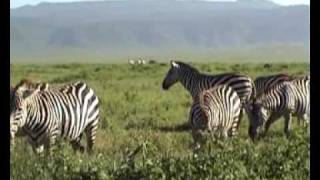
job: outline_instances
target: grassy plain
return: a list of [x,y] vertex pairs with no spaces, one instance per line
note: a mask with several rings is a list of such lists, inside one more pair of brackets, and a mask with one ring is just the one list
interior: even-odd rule
[[[294,118],[292,138],[286,139],[283,132],[283,118],[273,125],[265,138],[256,143],[252,143],[247,134],[248,122],[245,118],[240,126],[240,135],[236,138],[224,141],[216,141],[208,144],[203,152],[196,156],[192,153],[192,140],[191,133],[186,127],[191,100],[190,96],[180,84],[176,84],[168,91],[162,90],[161,86],[163,78],[169,68],[168,64],[155,63],[142,66],[131,66],[127,64],[85,64],[23,65],[13,64],[11,68],[11,84],[13,85],[24,78],[52,83],[63,83],[81,80],[89,84],[100,98],[101,104],[101,112],[100,127],[94,152],[91,156],[86,154],[74,153],[69,145],[63,141],[59,143],[56,153],[51,157],[39,157],[34,154],[24,138],[18,138],[15,150],[11,152],[10,165],[10,175],[12,179],[309,179],[309,136],[306,130],[298,126]],[[238,72],[249,75],[253,78],[259,75],[263,75],[282,72],[287,72],[291,74],[305,74],[309,65],[302,63],[271,64],[271,67],[264,67],[264,64],[256,64],[247,63],[237,64],[211,63],[209,64],[193,64],[202,72],[216,74],[226,72]]]

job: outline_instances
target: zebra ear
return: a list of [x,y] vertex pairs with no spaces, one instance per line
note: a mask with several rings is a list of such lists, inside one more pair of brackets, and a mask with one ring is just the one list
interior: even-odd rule
[[39,84],[37,84],[32,88],[24,88],[22,91],[22,96],[24,99],[34,94],[35,93],[39,92],[41,89],[42,87],[43,89],[43,84],[37,83]]
[[39,82],[41,83],[37,83],[36,88],[37,91],[42,91],[47,90],[49,85],[47,83],[43,83]]
[[178,68],[179,66],[180,65],[175,62],[176,61],[171,60],[170,62],[172,67]]
[[22,96],[24,99],[30,96],[34,93],[36,93],[34,92],[38,90],[31,89],[27,89],[23,91]]

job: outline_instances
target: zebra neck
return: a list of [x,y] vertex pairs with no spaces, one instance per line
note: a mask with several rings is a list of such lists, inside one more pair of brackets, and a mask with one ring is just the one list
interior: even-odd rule
[[26,115],[25,122],[21,125],[26,129],[30,130],[35,127],[33,126],[41,122],[37,122],[41,119],[38,118],[42,116],[39,116],[41,109],[42,108],[38,107],[40,102],[39,99],[34,98],[31,100],[30,98],[30,100],[26,107]]
[[185,89],[187,89],[192,96],[193,97],[197,96],[198,88],[198,84],[200,77],[201,79],[201,74],[197,72],[187,71],[183,71],[180,75],[180,81],[182,85],[183,85]]

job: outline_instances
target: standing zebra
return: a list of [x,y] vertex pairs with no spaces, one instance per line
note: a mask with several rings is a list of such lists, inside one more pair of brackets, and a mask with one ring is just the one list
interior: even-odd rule
[[28,137],[28,141],[32,146],[34,151],[39,153],[44,148],[49,151],[56,141],[57,136],[63,137],[71,141],[72,146],[74,150],[79,150],[83,153],[84,149],[80,142],[80,141],[84,131],[87,137],[87,148],[90,153],[95,142],[96,132],[98,127],[99,115],[99,100],[92,89],[82,82],[77,82],[57,87],[48,87],[48,85],[44,83],[34,83],[27,80],[21,80],[13,90],[12,99],[10,105],[10,134],[12,146],[14,144],[14,138],[17,130],[21,128]]
[[[224,85],[230,86],[236,91],[241,101],[242,105],[242,110],[245,109],[250,116],[249,110],[247,106],[250,101],[252,96],[254,97],[255,91],[253,82],[251,78],[245,75],[241,75],[233,73],[229,73],[216,75],[209,75],[201,73],[196,69],[187,64],[183,63],[184,62],[171,61],[171,67],[166,76],[163,82],[162,86],[164,90],[168,90],[171,86],[177,82],[180,82],[189,92],[194,100],[202,90],[206,90],[217,85],[226,84]],[[243,110],[240,113],[240,122],[242,118]]]
[[260,96],[259,95],[267,90],[277,84],[286,81],[288,81],[292,78],[287,74],[273,74],[275,75],[263,76],[257,77],[254,82],[256,91],[256,96]]
[[266,134],[271,124],[277,120],[284,115],[285,121],[284,131],[288,136],[291,129],[291,123],[292,115],[297,116],[303,118],[309,118],[310,109],[309,100],[309,82],[305,81],[300,88],[290,81],[286,82],[279,83],[257,97],[253,102],[252,111],[252,115],[250,119],[250,123],[248,132],[250,137],[253,139],[257,136],[257,130],[264,126],[264,135]]
[[202,133],[206,130],[213,134],[217,134],[225,138],[235,136],[239,122],[239,119],[241,107],[241,103],[240,99],[237,94],[230,86],[222,85],[218,85],[214,87],[204,91],[200,92],[199,97],[194,99],[190,112],[189,120],[192,128],[192,133],[196,148],[199,148],[204,141]]

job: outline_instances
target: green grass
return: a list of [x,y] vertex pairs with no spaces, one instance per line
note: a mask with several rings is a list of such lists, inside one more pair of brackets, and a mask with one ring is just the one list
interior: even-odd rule
[[[293,134],[289,139],[285,138],[283,131],[283,118],[272,125],[268,134],[265,138],[256,143],[252,143],[247,134],[248,120],[244,119],[240,127],[239,136],[233,139],[212,142],[206,145],[203,152],[196,156],[192,152],[192,139],[191,132],[183,127],[187,122],[189,109],[191,104],[191,98],[187,91],[179,84],[174,85],[168,92],[161,89],[162,81],[169,68],[169,64],[151,64],[141,67],[133,67],[126,64],[68,64],[46,65],[22,65],[12,64],[11,69],[11,85],[15,84],[24,78],[58,84],[80,80],[85,82],[94,89],[101,102],[101,119],[94,153],[90,156],[86,154],[74,153],[68,143],[61,141],[57,146],[56,153],[51,157],[39,157],[33,154],[31,147],[24,138],[18,138],[15,149],[11,152],[10,165],[10,175],[12,179],[142,179],[282,179],[309,179],[309,136],[305,129],[298,126],[294,117]],[[245,63],[237,64],[211,63],[209,64],[194,64],[200,71],[214,74],[226,72],[238,72],[249,75],[253,78],[259,75],[263,75],[282,72],[287,72],[291,74],[305,74],[309,65],[300,63],[280,64],[272,64],[270,68],[264,68],[263,64],[255,64]]]

